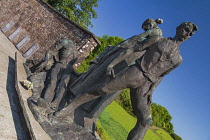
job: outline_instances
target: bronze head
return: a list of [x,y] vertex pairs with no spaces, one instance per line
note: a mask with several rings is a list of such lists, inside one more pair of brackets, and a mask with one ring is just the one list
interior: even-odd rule
[[198,28],[197,25],[193,24],[195,23],[189,22],[184,22],[180,24],[176,29],[176,34],[178,41],[185,41],[189,39],[197,30],[198,32]]
[[148,19],[144,21],[142,25],[142,29],[146,31],[150,29],[155,28],[159,25],[157,24],[162,24],[163,22],[163,20],[162,19],[158,19],[154,20],[155,19],[148,18]]

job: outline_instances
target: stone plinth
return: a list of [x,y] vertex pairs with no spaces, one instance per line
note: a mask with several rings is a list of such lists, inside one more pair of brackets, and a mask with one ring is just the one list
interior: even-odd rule
[[[33,116],[28,108],[26,100],[31,94],[31,92],[22,88],[19,83],[20,82],[17,83],[20,90],[20,91],[19,95],[16,91],[15,86],[15,52],[17,51],[15,47],[7,38],[0,30],[0,60],[1,58],[0,67],[0,77],[1,81],[0,88],[0,139],[3,140],[18,140],[16,139],[27,140],[34,139],[41,140],[45,139],[46,140],[50,139],[48,135],[44,132],[40,125],[35,120]],[[18,71],[17,75],[18,80],[24,80],[26,79],[25,74],[25,70],[23,69],[22,64],[25,60],[18,51],[17,56],[17,65]]]

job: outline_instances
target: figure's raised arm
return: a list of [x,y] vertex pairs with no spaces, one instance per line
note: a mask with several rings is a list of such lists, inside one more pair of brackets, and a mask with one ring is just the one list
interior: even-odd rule
[[129,48],[122,52],[108,65],[107,69],[107,73],[105,74],[109,75],[114,78],[115,76],[113,67],[122,61],[126,59],[125,58],[129,57],[130,55],[134,53],[134,48],[132,47],[133,48]]
[[138,35],[134,36],[137,41],[140,42],[150,37],[158,35],[158,36],[162,36],[162,30],[159,28],[154,28],[150,29]]
[[143,41],[138,43],[133,47],[133,51],[136,52],[142,51],[148,48],[153,44],[157,42],[161,37],[162,39],[162,36],[156,35],[154,36],[153,36]]
[[109,75],[113,77],[115,77],[115,76],[114,72],[113,67],[119,63],[124,60],[128,57],[132,55],[134,52],[143,51],[149,47],[153,44],[157,42],[161,37],[161,36],[156,35],[158,36],[153,36],[141,42],[136,44],[134,47],[126,49],[126,50],[122,52],[108,65],[107,70],[107,75]]

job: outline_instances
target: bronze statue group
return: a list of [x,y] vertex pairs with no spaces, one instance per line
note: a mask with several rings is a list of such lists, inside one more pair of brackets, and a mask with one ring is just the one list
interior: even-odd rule
[[[45,112],[47,117],[60,119],[69,116],[74,117],[74,111],[79,107],[84,104],[101,96],[106,96],[130,87],[130,95],[133,109],[137,118],[137,122],[134,128],[130,132],[127,139],[130,140],[143,139],[144,136],[148,128],[152,121],[149,108],[152,101],[152,94],[157,85],[160,83],[164,76],[169,73],[178,66],[179,66],[182,61],[179,47],[182,42],[187,40],[199,29],[193,22],[182,22],[176,29],[176,35],[172,38],[166,37],[162,37],[162,31],[157,25],[163,23],[163,19],[152,20],[154,19],[148,19],[142,24],[142,28],[145,32],[139,35],[134,36],[122,42],[115,46],[108,46],[107,49],[94,60],[92,62],[88,71],[81,74],[77,74],[72,67],[76,60],[78,53],[75,46],[71,40],[63,39],[57,43],[51,51],[47,53],[45,59],[34,65],[35,63],[31,61],[25,64],[28,70],[33,67],[34,69],[33,73],[28,75],[36,77],[42,72],[47,72],[45,82],[41,90],[34,89],[34,92],[40,92],[37,97],[32,97],[30,101],[35,103],[37,107],[42,107],[47,108]],[[64,100],[70,92],[74,96],[67,98],[70,100]],[[126,65],[122,67],[120,63],[125,62]],[[65,101],[67,103],[61,103]]]

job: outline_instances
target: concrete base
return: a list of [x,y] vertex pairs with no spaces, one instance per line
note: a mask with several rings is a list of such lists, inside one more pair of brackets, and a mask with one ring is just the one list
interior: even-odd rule
[[[45,132],[34,118],[28,107],[27,103],[27,99],[32,94],[30,90],[26,90],[20,85],[19,81],[26,80],[26,74],[22,64],[25,60],[15,47],[0,30],[0,81],[1,79],[0,86],[0,140],[15,140],[20,139],[25,140],[30,139],[43,140],[50,140],[49,136]],[[15,64],[15,52],[17,52],[17,58]],[[17,74],[16,72],[17,69]]]

